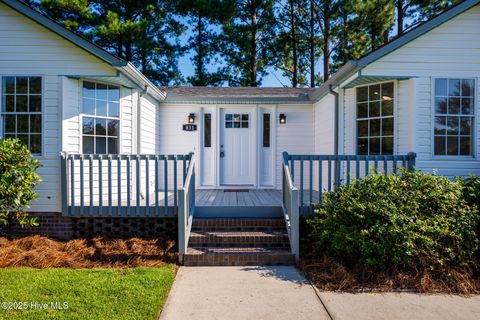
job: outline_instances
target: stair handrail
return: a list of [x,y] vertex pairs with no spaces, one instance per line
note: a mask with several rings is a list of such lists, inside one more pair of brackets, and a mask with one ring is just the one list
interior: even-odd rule
[[291,251],[297,262],[299,259],[300,252],[299,245],[299,189],[294,185],[290,169],[288,163],[288,153],[283,151],[282,180],[282,206],[290,243]]
[[191,153],[191,156],[185,181],[183,187],[179,188],[178,193],[179,200],[178,207],[178,245],[179,259],[180,263],[183,263],[183,258],[187,251],[188,243],[190,235],[195,207],[195,168],[196,158],[194,153]]

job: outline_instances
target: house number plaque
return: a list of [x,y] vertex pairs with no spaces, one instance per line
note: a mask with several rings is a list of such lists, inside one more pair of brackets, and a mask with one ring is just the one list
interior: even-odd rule
[[183,131],[196,131],[197,129],[197,125],[195,124],[183,124]]

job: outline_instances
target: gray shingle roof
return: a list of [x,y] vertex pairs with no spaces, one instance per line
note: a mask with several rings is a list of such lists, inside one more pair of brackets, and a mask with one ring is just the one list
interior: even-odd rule
[[182,86],[178,87],[160,87],[161,90],[166,92],[167,96],[167,100],[210,100],[208,99],[217,100],[241,99],[250,100],[273,100],[282,99],[300,101],[306,101],[310,100],[310,95],[317,89],[313,88],[295,88],[273,87],[191,87]]

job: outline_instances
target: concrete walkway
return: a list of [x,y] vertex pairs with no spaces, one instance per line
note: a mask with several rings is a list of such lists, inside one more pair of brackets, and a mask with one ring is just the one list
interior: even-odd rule
[[480,319],[480,296],[463,297],[451,295],[434,295],[407,293],[365,293],[357,294],[324,292],[318,293],[334,320],[340,319],[375,320],[384,319],[393,320],[475,320]]
[[298,272],[294,267],[280,266],[276,267],[181,267],[179,271],[160,318],[164,320],[189,319],[223,319],[230,320],[245,319],[292,320],[296,319],[371,320],[383,319],[394,320],[451,320],[473,320],[480,319],[480,296],[465,297],[446,295],[424,295],[409,293],[386,293],[382,294],[366,293],[357,294],[322,292],[314,289]]
[[312,319],[319,320],[330,319],[312,287],[298,272],[294,267],[283,266],[275,267],[181,267],[178,273],[160,318],[164,320],[206,319],[210,320],[219,319],[235,320],[240,319],[258,320],[262,319],[289,320],[297,319],[302,320]]

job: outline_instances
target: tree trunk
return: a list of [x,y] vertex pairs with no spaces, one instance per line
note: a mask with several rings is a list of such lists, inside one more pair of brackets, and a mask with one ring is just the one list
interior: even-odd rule
[[250,65],[251,72],[249,82],[248,80],[250,86],[256,87],[257,85],[257,36],[257,17],[256,10],[257,6],[256,1],[252,1],[251,14],[251,25],[252,29],[251,50],[251,67]]
[[314,4],[313,1],[315,0],[310,0],[310,31],[309,43],[310,49],[310,87],[315,87],[315,44],[314,17],[314,7],[313,9]]
[[404,15],[403,0],[397,0],[397,36],[399,36],[403,35],[404,31],[403,24],[404,19]]
[[125,43],[125,60],[130,61],[132,61],[132,42],[129,40],[128,39]]
[[198,12],[198,17],[197,26],[198,30],[197,39],[197,76],[198,84],[201,85],[205,85],[204,80],[204,68],[203,64],[204,60],[203,35],[203,25],[202,18],[200,12]]
[[126,58],[123,55],[123,45],[122,36],[120,33],[117,38],[117,56],[123,59]]
[[323,42],[323,62],[324,82],[325,82],[329,79],[330,73],[330,36],[329,38],[330,29],[329,20],[325,19],[324,27]]
[[295,15],[294,0],[290,0],[290,15],[291,13],[290,22],[291,29],[292,49],[293,70],[292,75],[292,87],[296,88],[298,84],[298,68],[297,47],[297,42],[295,28],[296,30]]

